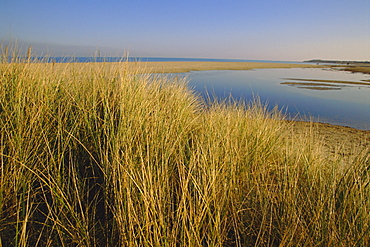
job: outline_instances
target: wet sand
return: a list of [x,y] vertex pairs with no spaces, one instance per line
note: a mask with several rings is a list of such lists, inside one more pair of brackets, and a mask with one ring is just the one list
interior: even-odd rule
[[339,69],[342,70],[347,71],[355,73],[359,73],[370,74],[370,66],[366,65],[368,66],[349,66]]
[[308,135],[316,137],[322,145],[322,151],[328,155],[338,155],[344,157],[355,158],[354,156],[359,152],[357,151],[367,152],[368,157],[370,153],[370,130],[361,130],[348,127],[315,122],[293,121],[287,121],[290,125],[290,130],[293,135]]

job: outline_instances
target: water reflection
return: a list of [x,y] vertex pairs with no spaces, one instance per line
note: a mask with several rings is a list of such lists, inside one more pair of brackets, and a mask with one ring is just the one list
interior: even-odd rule
[[[301,68],[296,68],[292,69],[267,69],[243,71],[196,71],[184,74],[189,78],[189,86],[206,98],[215,99],[213,98],[224,99],[232,95],[233,99],[251,101],[256,95],[260,98],[262,102],[267,102],[271,108],[277,105],[287,114],[288,118],[294,118],[298,116],[310,118],[316,121],[324,122],[361,129],[370,129],[370,83],[368,86],[369,75],[330,70]],[[323,90],[323,88],[338,89],[336,90]]]
[[336,80],[314,79],[305,79],[289,78],[285,78],[285,79],[290,81],[287,81],[280,84],[286,85],[295,86],[298,88],[304,89],[319,90],[340,90],[345,87],[362,86],[370,87],[370,82],[367,82],[367,80],[361,80],[361,82],[357,81],[348,81]]

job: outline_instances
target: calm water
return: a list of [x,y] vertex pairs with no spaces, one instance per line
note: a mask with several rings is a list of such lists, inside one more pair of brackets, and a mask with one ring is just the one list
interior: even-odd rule
[[[289,80],[285,78],[339,80],[343,81],[364,82],[361,80],[370,80],[370,75],[340,71],[318,69],[300,68],[292,69],[266,69],[243,71],[197,71],[181,74],[186,76],[189,80],[189,86],[202,95],[206,97],[208,95],[215,96],[220,99],[224,99],[231,96],[235,99],[250,101],[253,97],[258,96],[262,102],[268,103],[271,108],[278,105],[289,118],[299,117],[310,118],[316,121],[368,130],[370,129],[370,85],[360,85],[337,83],[328,83],[335,85],[328,88],[335,90],[316,90],[314,86],[312,89],[300,88],[296,85],[283,85],[282,82],[303,82],[298,80]],[[318,87],[321,88],[328,89],[326,85]],[[321,84],[328,84],[323,82],[313,82]]]

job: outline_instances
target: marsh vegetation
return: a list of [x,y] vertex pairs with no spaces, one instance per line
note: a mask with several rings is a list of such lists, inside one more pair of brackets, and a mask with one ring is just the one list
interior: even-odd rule
[[257,101],[248,105],[232,101],[221,102],[205,105],[200,97],[189,90],[185,80],[142,74],[140,70],[124,62],[109,66],[103,63],[77,64],[5,63],[0,64],[0,241],[3,246],[369,246],[370,168],[368,150],[354,150],[351,158],[322,152],[320,137],[309,132],[297,134],[291,131],[290,125],[278,111],[267,111],[265,106]]

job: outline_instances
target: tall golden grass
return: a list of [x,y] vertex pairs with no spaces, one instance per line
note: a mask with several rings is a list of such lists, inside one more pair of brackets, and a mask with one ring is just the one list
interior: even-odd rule
[[140,68],[128,70],[125,62],[109,66],[100,63],[82,64],[3,63],[0,67],[0,242],[4,246],[369,246],[370,173],[369,152],[362,150],[343,168],[343,160],[337,157],[327,157],[321,153],[319,139],[309,133],[305,136],[296,136],[289,132],[289,126],[278,112],[270,112],[258,101],[248,106],[233,102],[206,104],[186,86],[186,80],[140,73]]

